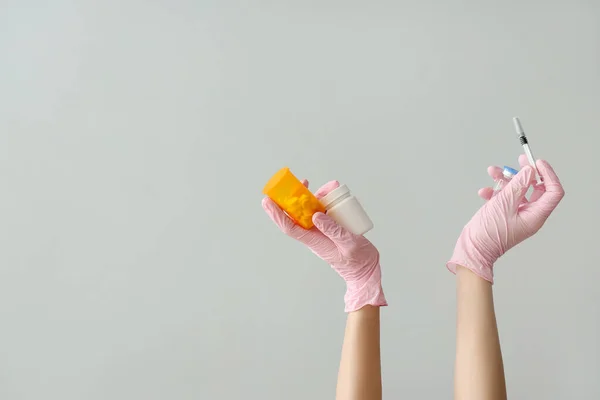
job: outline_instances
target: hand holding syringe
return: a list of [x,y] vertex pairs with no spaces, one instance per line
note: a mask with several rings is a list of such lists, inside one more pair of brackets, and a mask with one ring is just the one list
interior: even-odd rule
[[516,131],[519,136],[519,139],[524,150],[530,165],[535,169],[536,173],[536,181],[538,185],[542,184],[543,182],[542,178],[536,165],[536,161],[532,153],[526,136],[524,130],[518,117],[514,117],[513,120]]
[[[528,156],[524,154],[519,157],[520,170],[500,192],[494,193],[493,186],[479,189],[479,194],[486,202],[465,227],[457,244],[453,257],[448,263],[448,268],[455,273],[457,265],[463,266],[484,279],[493,282],[493,267],[497,259],[508,250],[534,234],[543,226],[547,219],[563,198],[564,190],[558,178],[549,163],[543,160],[538,160],[536,166],[544,180],[544,185],[536,185],[528,200],[525,195],[535,180],[535,169],[530,166]],[[503,169],[497,166],[490,166],[487,173],[496,181],[503,175]]]

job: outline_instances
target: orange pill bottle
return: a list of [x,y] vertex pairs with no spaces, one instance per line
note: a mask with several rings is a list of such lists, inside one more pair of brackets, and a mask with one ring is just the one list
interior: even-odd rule
[[299,225],[305,229],[309,229],[313,227],[312,216],[317,212],[325,212],[325,208],[321,203],[291,172],[289,168],[285,167],[279,171],[268,181],[263,190],[263,193],[273,200],[281,209]]

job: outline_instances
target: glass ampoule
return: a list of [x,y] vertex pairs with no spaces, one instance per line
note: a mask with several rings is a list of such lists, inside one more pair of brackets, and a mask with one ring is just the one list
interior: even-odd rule
[[502,172],[502,176],[495,181],[496,182],[493,188],[494,195],[496,194],[503,189],[518,172],[518,171],[510,167],[506,166],[505,165]]

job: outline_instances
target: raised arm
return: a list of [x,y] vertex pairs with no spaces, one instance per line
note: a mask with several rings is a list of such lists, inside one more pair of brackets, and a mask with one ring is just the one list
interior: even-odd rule
[[[458,240],[452,257],[447,265],[449,270],[457,274],[457,337],[455,371],[455,400],[501,400],[507,398],[503,364],[494,309],[492,288],[494,263],[508,250],[536,233],[542,226],[564,196],[564,191],[557,176],[547,162],[538,160],[537,167],[545,183],[535,187],[528,202],[525,196],[535,177],[534,169],[528,165],[526,156],[521,156],[519,161],[523,169],[493,198],[491,188],[480,189],[479,195],[489,201],[477,212],[464,228]],[[494,179],[502,172],[498,167],[491,167],[487,170]]]
[[[382,394],[380,356],[380,324],[379,307],[387,305],[381,286],[381,274],[378,251],[372,243],[362,236],[355,235],[341,227],[325,214],[318,213],[313,216],[314,228],[306,230],[297,225],[270,199],[264,198],[263,208],[279,228],[289,236],[305,244],[314,253],[329,264],[346,282],[345,309],[348,315],[337,386],[337,400],[381,400]],[[324,186],[315,193],[316,198],[320,198],[339,186],[337,182],[333,181]]]
[[492,287],[491,283],[483,279],[464,267],[457,267],[457,317],[456,340],[455,381],[455,399],[462,399],[501,400],[506,399],[506,390],[502,357],[494,308]]
[[380,350],[380,308],[369,305],[348,314],[338,377],[336,400],[381,400],[382,392]]

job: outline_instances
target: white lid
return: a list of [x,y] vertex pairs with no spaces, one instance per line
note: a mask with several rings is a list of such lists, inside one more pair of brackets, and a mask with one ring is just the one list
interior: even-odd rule
[[503,169],[503,176],[509,179],[515,176],[518,172],[518,171],[510,167],[505,166]]
[[327,211],[327,215],[344,228],[356,235],[362,235],[373,228],[373,223],[356,197],[351,194],[349,189],[346,185],[342,185],[323,197],[321,200]]
[[331,203],[346,195],[350,193],[350,191],[348,187],[344,184],[333,190],[329,193],[320,199],[320,201],[324,207],[328,207]]

